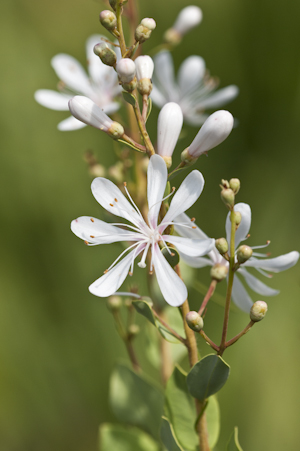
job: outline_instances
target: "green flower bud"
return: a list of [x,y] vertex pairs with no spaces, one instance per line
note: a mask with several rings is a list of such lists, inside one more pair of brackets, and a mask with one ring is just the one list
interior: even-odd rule
[[240,188],[240,180],[236,178],[232,178],[231,180],[230,178],[229,184],[230,188],[234,191],[234,194],[237,194]]
[[257,322],[262,320],[265,316],[267,312],[268,308],[267,303],[263,301],[256,301],[252,306],[250,312],[250,318],[253,322]]
[[112,296],[108,298],[107,303],[109,309],[113,311],[118,310],[122,307],[122,301],[121,297],[117,296]]
[[110,31],[114,30],[115,29],[117,24],[117,20],[116,16],[113,12],[108,10],[105,10],[101,12],[99,16],[100,23],[101,23],[103,27]]
[[140,331],[140,327],[138,325],[134,324],[133,324],[129,326],[128,331],[129,338],[134,338]]
[[223,255],[227,253],[228,251],[228,243],[226,239],[224,238],[220,238],[215,241],[215,245],[220,254]]
[[233,190],[229,188],[223,188],[221,192],[221,198],[222,200],[229,209],[230,210],[232,210],[234,206],[235,198],[235,196]]
[[242,216],[240,212],[236,211],[235,210],[233,217],[234,215],[234,222],[238,228],[239,224],[240,225],[242,218]]
[[140,94],[143,95],[147,95],[149,96],[152,90],[152,83],[150,79],[144,78],[140,80],[139,80],[137,84],[137,88]]
[[104,42],[102,43],[96,44],[93,49],[95,54],[99,57],[104,64],[114,67],[116,65],[117,59],[116,53],[105,43]]
[[252,256],[253,252],[252,248],[246,245],[241,245],[237,250],[237,259],[240,264],[245,262]]
[[110,127],[107,132],[108,135],[115,139],[120,139],[124,134],[124,129],[122,125],[117,122],[112,122],[111,126]]
[[228,273],[228,266],[226,266],[221,264],[217,264],[213,266],[210,271],[210,275],[212,279],[218,281],[216,282],[220,282],[225,279]]
[[197,160],[197,158],[195,158],[189,154],[188,150],[190,149],[188,148],[184,149],[181,154],[181,159],[186,165],[190,165],[195,163]]
[[178,45],[182,39],[182,37],[175,29],[171,28],[165,31],[163,38],[165,42],[174,45]]
[[122,83],[122,86],[125,91],[129,92],[133,92],[137,85],[137,81],[136,76],[134,79],[127,83]]
[[186,321],[190,329],[191,329],[196,332],[198,332],[203,329],[204,325],[204,323],[202,317],[195,311],[191,311],[187,313],[186,317]]
[[141,44],[142,43],[149,39],[153,30],[155,29],[156,25],[154,19],[148,18],[144,18],[138,26],[135,31],[135,40]]

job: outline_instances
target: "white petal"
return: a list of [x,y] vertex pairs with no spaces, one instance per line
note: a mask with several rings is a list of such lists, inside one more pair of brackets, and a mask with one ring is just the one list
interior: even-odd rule
[[100,220],[89,216],[84,216],[72,221],[71,226],[72,232],[80,238],[90,243],[97,244],[107,244],[115,242],[124,241],[134,241],[142,237],[137,233],[122,229]]
[[205,255],[209,253],[213,248],[215,243],[215,239],[199,239],[201,240],[196,239],[184,238],[172,235],[163,235],[163,239],[168,242],[174,244],[178,251],[183,253],[192,257],[197,257]]
[[105,274],[98,279],[92,284],[89,287],[89,291],[93,294],[100,297],[106,297],[111,295],[117,291],[124,281],[129,271],[135,251],[135,250],[131,252]]
[[231,85],[227,87],[222,89],[221,89],[210,95],[205,99],[204,99],[197,104],[198,109],[215,108],[221,107],[232,100],[237,96],[239,92],[239,88],[235,85]]
[[180,252],[180,257],[185,263],[191,267],[196,268],[202,268],[208,266],[213,266],[214,263],[209,258],[201,257],[191,257],[187,255]]
[[228,136],[232,130],[234,122],[233,116],[227,111],[223,110],[219,110],[212,114],[208,118],[205,122],[189,147],[188,153],[195,158],[197,158],[203,153],[215,147],[224,141]]
[[167,181],[167,177],[168,173],[165,161],[158,155],[153,155],[150,159],[147,172],[147,193],[149,210],[148,214],[148,218],[149,224],[151,224],[153,228],[156,228],[158,216],[161,205],[161,201],[163,197]]
[[[167,213],[162,222],[162,226],[165,222],[166,223],[171,221],[180,214],[184,212],[194,204],[199,197],[203,189],[204,185],[204,179],[201,173],[197,170],[193,170],[183,181],[178,190],[175,194],[171,202],[170,207]],[[161,234],[161,231],[165,229],[163,228],[159,230]]]
[[102,79],[108,71],[109,67],[103,64],[98,56],[96,56],[93,50],[95,45],[102,42],[102,38],[106,38],[105,36],[98,34],[90,36],[86,42],[86,54],[89,74],[92,79],[96,84],[101,83]]
[[39,90],[34,93],[34,97],[37,102],[43,106],[54,110],[64,111],[68,111],[68,102],[72,97],[72,96],[61,93],[51,90],[50,90],[43,89]]
[[150,96],[152,100],[155,105],[161,108],[166,102],[167,104],[167,100],[164,96],[154,84],[153,83],[153,87]]
[[240,309],[249,314],[251,308],[253,304],[253,302],[251,298],[236,275],[235,275],[233,284],[232,293],[232,299],[234,302]]
[[191,92],[195,90],[199,85],[204,77],[206,68],[204,59],[199,56],[190,56],[184,60],[179,69],[178,74],[178,82],[182,97]]
[[101,206],[114,215],[122,217],[126,219],[139,227],[144,224],[145,225],[144,221],[134,208],[125,197],[120,190],[114,183],[107,179],[100,177],[93,179],[91,187],[92,192],[95,198]]
[[277,273],[288,269],[294,266],[298,262],[299,256],[299,252],[295,251],[273,258],[269,259],[264,259],[264,260],[252,258],[247,261],[244,265],[250,267],[260,268],[267,271],[271,271]]
[[120,104],[117,102],[112,102],[103,107],[103,112],[107,114],[111,114],[115,112],[120,108]]
[[[159,85],[163,88],[163,94],[167,97],[169,101],[176,101],[178,97],[178,89],[175,82],[174,75],[174,70],[173,61],[170,52],[166,51],[162,51],[157,54],[154,59],[154,65],[155,69],[154,76],[154,84],[156,84],[161,92]],[[158,83],[156,83],[157,79]]]
[[57,127],[60,131],[71,131],[79,129],[86,127],[86,124],[76,119],[75,117],[71,116],[66,119],[60,122]]
[[196,26],[201,22],[202,18],[202,12],[200,8],[196,6],[187,6],[181,10],[177,18],[175,23],[172,28],[173,28],[181,35],[183,35]]
[[76,96],[69,101],[69,108],[72,115],[77,119],[89,125],[107,132],[111,126],[113,122],[103,111],[103,110],[96,105],[92,100],[86,97],[82,96]]
[[269,287],[254,276],[244,269],[239,269],[238,272],[243,275],[244,278],[249,287],[255,292],[261,295],[266,296],[273,296],[278,294],[280,290],[276,290]]
[[71,89],[78,93],[81,93],[89,96],[93,94],[89,80],[86,73],[80,63],[76,59],[69,55],[65,54],[58,54],[52,58],[51,63],[58,77]]
[[[242,219],[240,224],[235,234],[235,248],[239,247],[240,242],[246,239],[250,229],[251,223],[251,209],[249,205],[245,203],[239,203],[234,206],[234,210],[241,213]],[[226,231],[228,244],[230,250],[231,234],[231,230],[230,213],[228,213],[226,220],[226,227],[225,225]]]
[[156,277],[161,291],[164,298],[168,304],[174,307],[177,307],[183,304],[187,298],[187,290],[186,286],[166,260],[160,251],[159,247],[156,243],[152,248],[153,265],[154,265]]
[[154,68],[154,63],[151,57],[147,55],[143,55],[136,58],[135,61],[137,77],[138,81],[144,78],[148,79],[152,79],[153,72]]
[[176,103],[170,102],[165,104],[160,112],[158,117],[157,132],[157,153],[162,156],[171,157],[177,143],[181,130],[183,122],[183,115],[180,106]]

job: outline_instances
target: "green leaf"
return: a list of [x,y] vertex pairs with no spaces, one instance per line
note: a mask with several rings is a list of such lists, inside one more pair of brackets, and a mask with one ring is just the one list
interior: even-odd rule
[[127,142],[127,141],[121,139],[117,139],[117,141],[123,144],[124,144],[138,152],[142,153],[146,153],[136,147],[132,144]]
[[243,451],[239,443],[238,438],[238,429],[239,428],[235,427],[233,432],[227,445],[226,451]]
[[198,443],[198,438],[194,428],[194,424],[196,420],[197,414],[196,415],[195,401],[188,391],[186,378],[186,374],[178,367],[175,368],[170,378],[167,383],[165,395],[166,395],[166,411],[167,409],[169,419],[174,429],[174,432],[180,444],[187,451],[192,450],[192,451],[196,450]]
[[180,257],[178,252],[174,247],[170,246],[167,247],[163,247],[161,251],[163,255],[167,261],[170,265],[170,266],[174,268],[179,262],[180,261]]
[[120,421],[136,426],[140,427],[157,439],[159,437],[160,421],[163,411],[164,397],[161,391],[141,376],[137,374],[125,365],[119,364],[115,369],[111,377],[109,397],[112,409],[115,415]]
[[187,377],[187,382],[188,388],[192,396],[202,401],[219,391],[222,388],[229,376],[230,368],[228,364],[219,356],[211,354],[201,360],[192,368]]
[[143,300],[134,300],[133,299],[132,304],[138,313],[142,315],[156,327],[156,321],[150,305],[149,303]]
[[213,449],[217,443],[219,437],[220,429],[220,411],[218,402],[216,396],[211,396],[208,401],[208,405],[205,411],[207,421],[208,437],[209,445],[211,449]]
[[128,428],[128,427],[116,424],[104,424],[100,426],[99,444],[100,444],[99,450],[104,451],[114,451],[112,450],[121,451],[159,451],[159,444],[152,439],[149,435],[140,430],[136,428]]
[[152,109],[152,101],[151,97],[148,97],[148,107],[146,121],[146,123],[151,113]]
[[136,100],[134,96],[128,92],[126,91],[122,91],[122,94],[125,101],[133,106],[135,106]]
[[167,418],[163,417],[162,416],[161,431],[160,429],[161,439],[162,441],[167,450],[168,451],[184,451],[183,449],[178,442],[178,440],[176,439],[174,431],[172,426]]

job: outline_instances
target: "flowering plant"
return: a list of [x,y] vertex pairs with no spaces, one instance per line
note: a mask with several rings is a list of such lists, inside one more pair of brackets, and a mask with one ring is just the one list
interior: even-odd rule
[[[146,18],[135,24],[135,5],[133,1],[109,0],[111,9],[100,12],[100,22],[112,37],[110,41],[102,36],[92,36],[87,42],[89,78],[74,58],[63,54],[55,56],[51,63],[62,82],[61,93],[41,89],[34,94],[38,102],[52,109],[66,109],[67,104],[72,116],[58,125],[60,130],[73,130],[88,125],[100,130],[119,144],[125,153],[116,152],[119,159],[118,170],[111,173],[115,183],[101,175],[92,181],[92,193],[107,215],[106,221],[89,216],[82,216],[72,221],[71,230],[89,246],[125,242],[125,247],[104,274],[89,286],[90,293],[102,298],[106,297],[119,333],[125,344],[132,368],[120,363],[112,374],[110,396],[112,408],[118,420],[134,428],[117,425],[101,425],[100,446],[102,451],[114,449],[126,450],[209,451],[217,447],[220,419],[217,394],[228,380],[230,368],[223,358],[226,349],[233,345],[267,314],[267,304],[259,299],[254,304],[237,276],[241,275],[253,291],[264,296],[273,296],[279,292],[266,285],[244,268],[254,267],[267,277],[266,271],[280,272],[297,264],[299,254],[296,250],[275,258],[252,251],[263,246],[251,247],[240,243],[248,238],[251,220],[250,205],[234,202],[240,188],[240,179],[221,180],[221,198],[228,211],[226,222],[226,238],[210,239],[185,213],[198,199],[204,187],[204,178],[198,170],[189,170],[199,157],[220,144],[230,135],[234,125],[233,116],[228,111],[219,110],[207,116],[205,109],[222,105],[237,96],[238,88],[233,85],[213,93],[217,83],[206,73],[204,60],[198,56],[191,56],[180,66],[177,83],[175,82],[170,51],[175,49],[186,33],[202,21],[202,12],[197,6],[188,6],[181,11],[173,26],[165,32],[163,45],[153,50],[154,60],[148,55],[141,55],[141,45],[150,39],[156,25],[154,19]],[[157,330],[156,347],[165,395],[144,375],[135,349],[134,340],[140,331],[134,316],[135,312]],[[204,318],[209,310],[209,303],[218,284],[226,280],[227,286],[220,342],[216,344],[204,329]],[[189,299],[192,292],[189,267],[199,268],[211,265],[211,282],[200,302],[196,311],[190,310]],[[228,331],[231,300],[250,316],[250,322],[236,335],[228,340]],[[172,159],[176,148],[180,146],[180,134],[184,121],[194,125],[203,124],[189,146],[182,150],[180,163],[174,168]],[[156,145],[148,133],[147,123],[152,107],[152,102],[162,108],[158,116]],[[196,337],[203,338],[213,351],[200,359]],[[125,11],[130,21],[131,45],[126,44],[122,22]],[[242,450],[235,428],[229,439],[227,450]],[[123,102],[128,115],[129,127],[115,114]],[[170,356],[169,341],[177,344],[182,350],[175,356]],[[128,281],[135,271],[134,263],[139,257],[138,267],[142,269],[135,278],[135,285]],[[123,318],[124,309],[129,316],[126,325]],[[113,222],[116,215],[126,222]],[[186,173],[180,185],[176,178]],[[187,352],[188,365],[181,359]],[[146,290],[144,281],[146,272],[148,285]],[[145,329],[150,338],[152,333]]]

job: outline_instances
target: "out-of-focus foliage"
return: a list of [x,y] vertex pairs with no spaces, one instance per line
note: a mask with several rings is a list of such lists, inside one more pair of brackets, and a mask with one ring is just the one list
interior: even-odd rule
[[[69,53],[84,63],[86,38],[93,33],[102,32],[97,16],[106,4],[90,0],[55,0],[48,2],[33,0],[2,0],[0,18],[1,54],[2,58],[0,123],[1,129],[1,231],[0,374],[0,448],[7,451],[66,451],[96,451],[99,422],[115,420],[108,406],[108,381],[113,363],[126,352],[114,329],[113,322],[103,300],[89,294],[86,287],[98,277],[118,253],[118,245],[110,245],[111,255],[102,249],[85,247],[69,230],[70,221],[80,215],[90,214],[101,218],[102,211],[90,194],[90,182],[83,156],[84,150],[91,149],[106,166],[114,163],[113,143],[99,132],[89,128],[69,133],[58,132],[55,125],[67,115],[42,108],[33,99],[34,90],[41,88],[55,88],[57,79],[50,65],[50,58],[58,53]],[[300,3],[293,0],[284,2],[265,0],[194,0],[202,8],[204,16],[202,24],[185,37],[174,55],[176,67],[189,54],[203,55],[212,74],[220,75],[221,87],[233,83],[240,87],[240,95],[228,108],[240,124],[222,145],[198,161],[197,166],[203,173],[206,183],[201,199],[192,211],[201,227],[211,236],[222,237],[226,211],[220,200],[218,184],[222,178],[240,177],[242,186],[237,200],[251,204],[253,215],[251,233],[255,243],[271,240],[272,257],[299,248],[299,179],[300,63],[298,47]],[[269,316],[235,346],[227,351],[226,359],[232,368],[231,377],[218,396],[223,424],[218,449],[223,450],[235,425],[239,425],[239,435],[243,448],[251,450],[298,449],[299,380],[300,376],[299,351],[299,265],[285,273],[276,275],[271,285],[280,289],[282,294],[269,300]],[[178,12],[187,3],[182,0],[141,2],[141,17],[155,17],[158,26],[144,47],[145,52],[159,42],[164,30],[172,24]],[[217,342],[222,318],[222,308],[215,303],[205,319],[205,327]],[[249,321],[243,313],[231,312],[229,333],[233,336]],[[187,146],[198,130],[188,127],[178,152]],[[149,122],[149,131],[155,136],[157,111],[154,107]],[[209,273],[204,269],[200,273],[205,284]],[[201,342],[200,349],[207,354],[206,345]],[[137,353],[143,358],[143,350],[140,344]],[[148,364],[147,371],[156,375]]]

